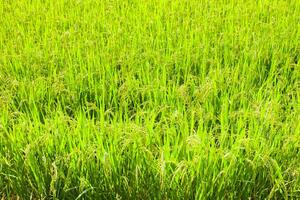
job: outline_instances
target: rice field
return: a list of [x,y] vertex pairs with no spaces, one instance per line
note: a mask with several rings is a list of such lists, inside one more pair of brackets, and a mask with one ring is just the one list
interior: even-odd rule
[[296,0],[85,0],[17,0],[0,0],[0,199],[162,199],[300,199],[300,1]]

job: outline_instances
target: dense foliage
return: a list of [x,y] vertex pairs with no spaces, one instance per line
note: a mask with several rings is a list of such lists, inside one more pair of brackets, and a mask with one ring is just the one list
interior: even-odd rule
[[209,199],[300,199],[300,63],[300,1],[294,0],[172,0],[35,0],[0,0],[0,199]]

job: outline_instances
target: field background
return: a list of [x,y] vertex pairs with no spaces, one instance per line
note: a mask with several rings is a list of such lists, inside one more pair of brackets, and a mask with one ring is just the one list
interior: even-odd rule
[[294,0],[172,0],[34,0],[0,0],[0,198],[7,199],[256,199],[295,199],[300,198],[300,51],[300,1]]

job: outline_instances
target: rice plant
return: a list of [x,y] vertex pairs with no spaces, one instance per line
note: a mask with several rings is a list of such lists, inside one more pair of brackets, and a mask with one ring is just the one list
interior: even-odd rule
[[34,0],[0,0],[0,199],[184,199],[300,199],[300,193],[300,27],[300,1],[296,0],[123,0]]

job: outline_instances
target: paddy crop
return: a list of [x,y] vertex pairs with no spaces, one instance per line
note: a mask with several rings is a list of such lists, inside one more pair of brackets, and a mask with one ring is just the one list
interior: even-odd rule
[[295,199],[300,198],[300,48],[300,0],[267,0],[172,0],[56,0],[16,1],[0,0],[0,199]]

